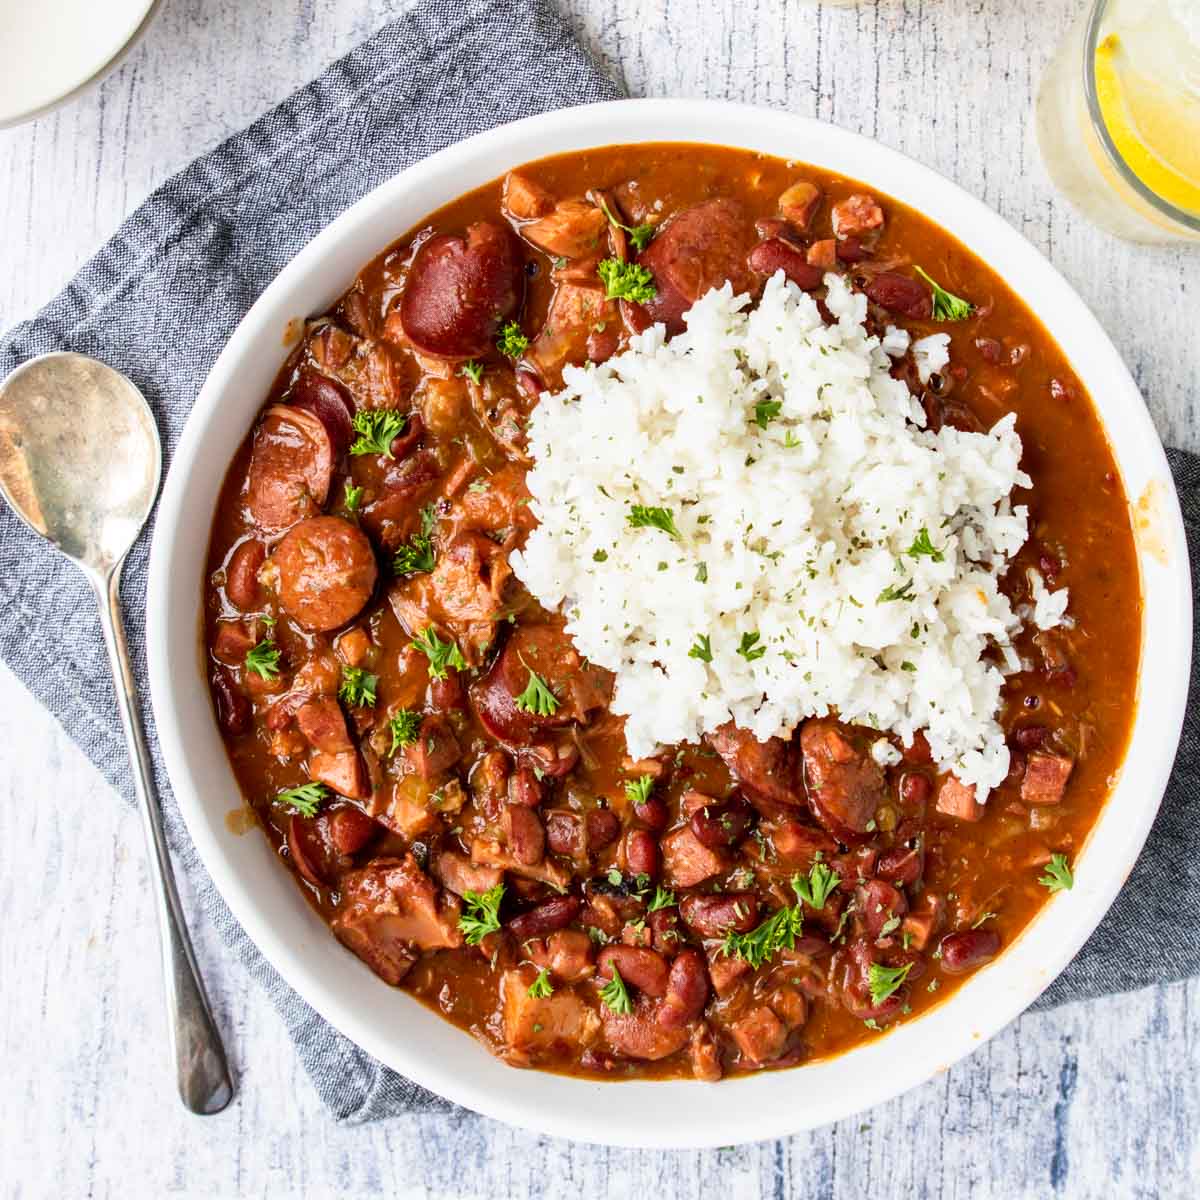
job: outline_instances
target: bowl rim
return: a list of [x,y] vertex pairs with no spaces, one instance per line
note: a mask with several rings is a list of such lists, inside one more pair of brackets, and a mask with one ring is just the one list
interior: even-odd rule
[[[443,1097],[482,1114],[543,1134],[630,1147],[698,1149],[784,1136],[851,1115],[927,1081],[995,1034],[1031,1004],[1069,962],[1106,912],[1138,856],[1162,799],[1182,724],[1190,669],[1192,606],[1188,557],[1179,503],[1160,441],[1129,370],[1085,303],[1033,245],[987,206],[933,170],[860,134],[778,110],[720,101],[637,99],[574,107],[519,120],[449,146],[379,185],[329,224],[282,269],[234,330],[196,399],[167,475],[154,531],[147,598],[147,640],[153,712],[174,794],[201,859],[236,919],[272,966],[322,1017],[381,1062]],[[272,377],[282,360],[281,329],[334,300],[366,261],[442,204],[520,163],[570,150],[651,141],[737,146],[841,172],[926,213],[1004,277],[1056,340],[1091,394],[1133,506],[1136,499],[1143,601],[1137,711],[1121,774],[1085,846],[1075,855],[1076,887],[1051,899],[1016,941],[939,1006],[849,1053],[798,1068],[725,1080],[715,1106],[705,1085],[692,1081],[607,1083],[509,1068],[405,993],[390,989],[338,945],[282,870],[256,871],[271,855],[236,838],[224,822],[227,809],[243,802],[226,760],[222,774],[212,743],[224,757],[200,663],[202,545],[206,547],[215,496],[231,456],[220,444],[239,444],[266,394],[246,381]]]

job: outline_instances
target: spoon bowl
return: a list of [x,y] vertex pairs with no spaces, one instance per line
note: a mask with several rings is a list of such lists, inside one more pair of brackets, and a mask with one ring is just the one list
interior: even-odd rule
[[186,1106],[198,1115],[219,1112],[231,1100],[233,1088],[224,1050],[203,989],[174,882],[151,760],[142,727],[136,685],[129,660],[120,603],[120,576],[123,562],[153,508],[161,477],[161,443],[152,413],[137,387],[118,371],[84,355],[63,352],[44,355],[25,362],[0,383],[0,493],[19,519],[82,569],[95,595],[112,670],[119,711],[134,771],[133,779],[154,878],[169,1018],[168,1028],[176,1062],[179,1093]]
[[32,359],[13,371],[0,387],[0,490],[18,518],[84,569],[107,576],[128,552],[153,506],[161,478],[161,446],[152,413],[136,386],[119,372],[85,355],[57,352]]

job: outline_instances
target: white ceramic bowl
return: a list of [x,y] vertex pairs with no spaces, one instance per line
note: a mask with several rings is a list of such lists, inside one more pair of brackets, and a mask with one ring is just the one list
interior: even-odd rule
[[[379,187],[332,223],[282,271],[238,326],[198,398],[168,476],[158,513],[147,604],[153,708],[171,782],[203,861],[238,920],[274,967],[324,1017],[374,1056],[440,1095],[486,1115],[548,1134],[635,1147],[704,1147],[775,1137],[841,1118],[925,1081],[982,1043],[1028,1006],[1069,961],[1106,912],[1143,845],[1168,779],[1183,715],[1190,663],[1191,601],[1187,554],[1179,508],[1164,455],[1137,388],[1108,338],[1073,290],[1030,244],[985,206],[934,172],[866,138],[786,113],[714,102],[634,100],[565,110],[513,123],[445,149]],[[216,726],[199,660],[202,578],[211,518],[225,469],[248,430],[282,360],[281,337],[290,320],[323,311],[348,286],[361,266],[434,209],[513,166],[554,153],[618,143],[660,140],[734,145],[807,162],[859,179],[931,216],[999,270],[1056,337],[1100,409],[1130,498],[1142,498],[1143,653],[1138,711],[1126,763],[1114,793],[1077,861],[1075,888],[1054,898],[1014,945],[934,1011],[831,1061],[709,1085],[692,1082],[601,1083],[509,1068],[407,995],[386,986],[331,936],[261,837],[231,834],[224,816],[242,802]]]

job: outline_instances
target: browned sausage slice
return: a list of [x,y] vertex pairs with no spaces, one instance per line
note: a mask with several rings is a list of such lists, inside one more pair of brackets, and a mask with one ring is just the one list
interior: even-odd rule
[[346,389],[339,383],[311,369],[305,368],[299,372],[291,389],[291,402],[297,407],[313,413],[325,426],[335,453],[339,457],[346,452],[353,436],[352,422],[354,413],[353,403],[349,398]]
[[865,836],[886,793],[882,770],[865,752],[858,749],[849,741],[835,720],[808,720],[801,730],[801,747],[806,777],[809,804],[815,820],[842,842],[861,841]]
[[756,239],[753,226],[740,204],[728,198],[718,198],[681,211],[665,223],[638,261],[653,273],[658,295],[643,307],[653,321],[662,321],[671,335],[683,331],[682,312],[709,290],[730,281],[735,294],[757,290],[757,280],[747,264],[747,257]]
[[329,631],[344,625],[358,615],[371,596],[377,577],[377,565],[370,541],[357,526],[339,517],[323,516],[300,522],[290,530],[274,551],[269,562],[277,572],[277,590],[280,603],[286,612],[301,625],[312,631]]
[[780,738],[772,738],[760,743],[751,733],[728,722],[707,735],[706,739],[741,783],[747,798],[767,816],[776,814],[782,809],[793,809],[802,805],[792,744]]
[[246,501],[252,520],[265,531],[279,531],[320,512],[327,500],[334,464],[334,450],[325,426],[312,412],[292,406],[272,405],[265,413],[254,435],[246,489]]
[[510,230],[489,222],[479,222],[468,227],[465,239],[441,234],[422,244],[410,268],[400,304],[400,322],[406,337],[420,350],[430,354],[454,358],[471,358],[488,352],[502,323],[517,310],[522,296],[524,279],[519,249]]

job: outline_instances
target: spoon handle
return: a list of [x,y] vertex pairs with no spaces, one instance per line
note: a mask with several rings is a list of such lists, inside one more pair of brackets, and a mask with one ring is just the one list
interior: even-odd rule
[[134,782],[154,880],[168,1012],[169,1036],[176,1061],[179,1094],[186,1107],[198,1115],[215,1114],[226,1107],[233,1095],[233,1085],[222,1042],[209,1007],[179,901],[162,823],[161,808],[139,712],[136,687],[130,664],[120,602],[120,563],[107,579],[92,577],[113,675],[119,711],[134,770]]

